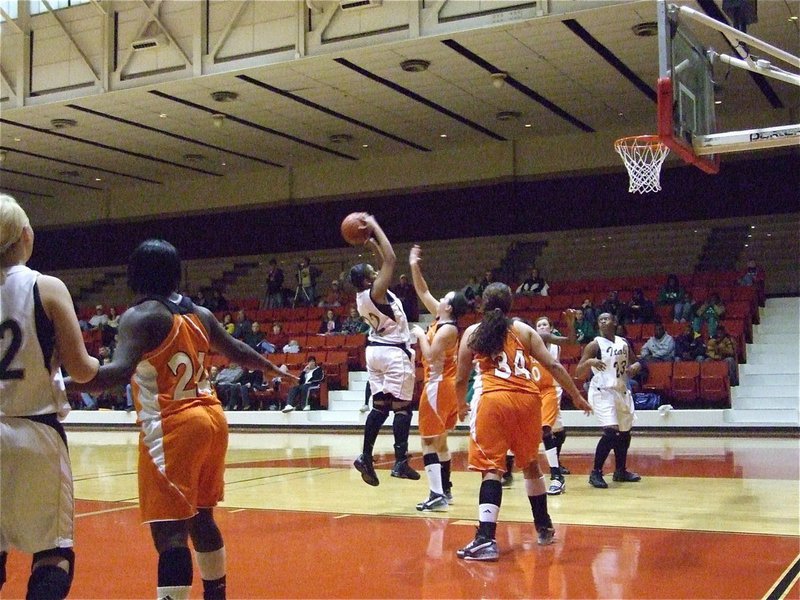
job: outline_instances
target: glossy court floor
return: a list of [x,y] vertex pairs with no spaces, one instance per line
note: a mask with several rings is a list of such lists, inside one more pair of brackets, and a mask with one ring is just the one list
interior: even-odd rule
[[[390,478],[392,434],[383,432],[375,450],[381,483],[376,489],[365,485],[351,465],[360,448],[360,434],[278,433],[231,433],[225,503],[215,511],[228,547],[228,598],[800,598],[797,573],[800,562],[800,443],[797,438],[699,437],[635,436],[629,466],[644,476],[639,484],[610,484],[610,490],[596,490],[587,483],[596,437],[572,435],[567,439],[562,460],[571,470],[565,495],[550,498],[550,510],[557,527],[556,544],[538,548],[521,477],[504,494],[497,537],[502,555],[498,563],[464,563],[454,553],[473,537],[479,476],[466,470],[466,435],[452,436],[455,502],[446,513],[418,513],[413,506],[428,495],[425,479],[415,482]],[[156,559],[147,528],[138,523],[135,431],[70,431],[69,436],[76,483],[77,570],[71,598],[154,598]],[[14,552],[9,559],[9,579],[0,597],[22,598],[30,559]],[[202,598],[200,579],[196,573],[192,598]],[[413,464],[422,469],[418,449]]]

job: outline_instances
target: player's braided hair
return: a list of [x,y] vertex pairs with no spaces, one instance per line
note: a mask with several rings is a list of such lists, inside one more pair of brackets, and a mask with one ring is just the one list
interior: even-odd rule
[[468,343],[468,347],[475,352],[485,356],[493,356],[502,350],[507,332],[511,322],[506,315],[510,309],[512,297],[510,289],[505,283],[492,283],[486,287],[483,294],[484,312],[483,319],[471,336]]

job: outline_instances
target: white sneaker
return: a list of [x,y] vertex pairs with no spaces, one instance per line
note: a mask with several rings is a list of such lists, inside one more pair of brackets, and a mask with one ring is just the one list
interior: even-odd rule
[[287,413],[291,412],[295,410],[294,406],[290,405],[286,405],[282,410],[283,413]]
[[301,410],[306,411],[310,411],[311,409],[310,405],[305,405],[303,409]]
[[559,495],[565,492],[565,482],[558,479],[551,479],[549,488],[547,490],[547,495]]
[[368,405],[362,405],[359,410],[361,413],[365,413],[369,411],[370,409]]

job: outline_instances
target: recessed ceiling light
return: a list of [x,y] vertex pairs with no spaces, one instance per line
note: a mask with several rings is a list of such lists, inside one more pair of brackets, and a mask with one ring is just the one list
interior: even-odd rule
[[722,104],[722,100],[715,100],[714,103],[716,105],[720,105]]
[[657,35],[658,31],[658,23],[651,21],[649,22],[643,22],[635,25],[631,28],[633,32],[636,36],[643,37],[651,37]]
[[167,114],[166,113],[163,113],[159,114],[159,117],[163,119],[163,118],[167,118]]
[[55,129],[60,129],[77,126],[77,121],[73,119],[63,118],[55,118],[50,121],[51,126]]
[[430,65],[430,61],[422,59],[409,59],[401,62],[400,66],[403,71],[410,72],[422,72],[427,70]]
[[99,182],[103,180],[102,179],[98,177],[97,178],[96,176],[95,181]]
[[221,162],[221,166],[225,166],[228,164],[225,162]]
[[362,144],[363,149],[364,148],[368,148],[370,146],[367,144]]
[[792,22],[797,21],[798,21],[798,16],[793,15],[788,18],[788,21]]
[[532,124],[530,123],[525,123],[524,126],[526,128],[531,128],[532,126]]
[[217,102],[230,102],[235,101],[238,97],[238,93],[230,91],[224,90],[216,91],[211,93],[212,99]]
[[447,134],[440,134],[440,138],[446,138],[448,137]]
[[16,138],[13,138],[15,142],[20,142],[21,140],[22,139],[18,137],[14,137]]

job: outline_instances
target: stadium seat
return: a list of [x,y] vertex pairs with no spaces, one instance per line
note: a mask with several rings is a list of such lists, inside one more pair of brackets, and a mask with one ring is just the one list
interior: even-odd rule
[[729,404],[730,398],[730,386],[728,376],[728,364],[724,361],[716,361],[708,360],[700,363],[700,396],[703,401],[722,401]]
[[659,392],[664,394],[668,393],[671,388],[671,383],[673,368],[673,362],[665,362],[654,361],[647,364],[648,376],[642,387],[645,391],[652,392]]
[[580,360],[582,353],[582,347],[577,344],[566,344],[561,346],[560,361],[563,365],[573,364],[577,364]]
[[699,387],[700,365],[698,362],[679,361],[673,364],[673,369],[672,382],[670,395],[674,399],[687,402],[693,402],[697,400],[699,395]]

